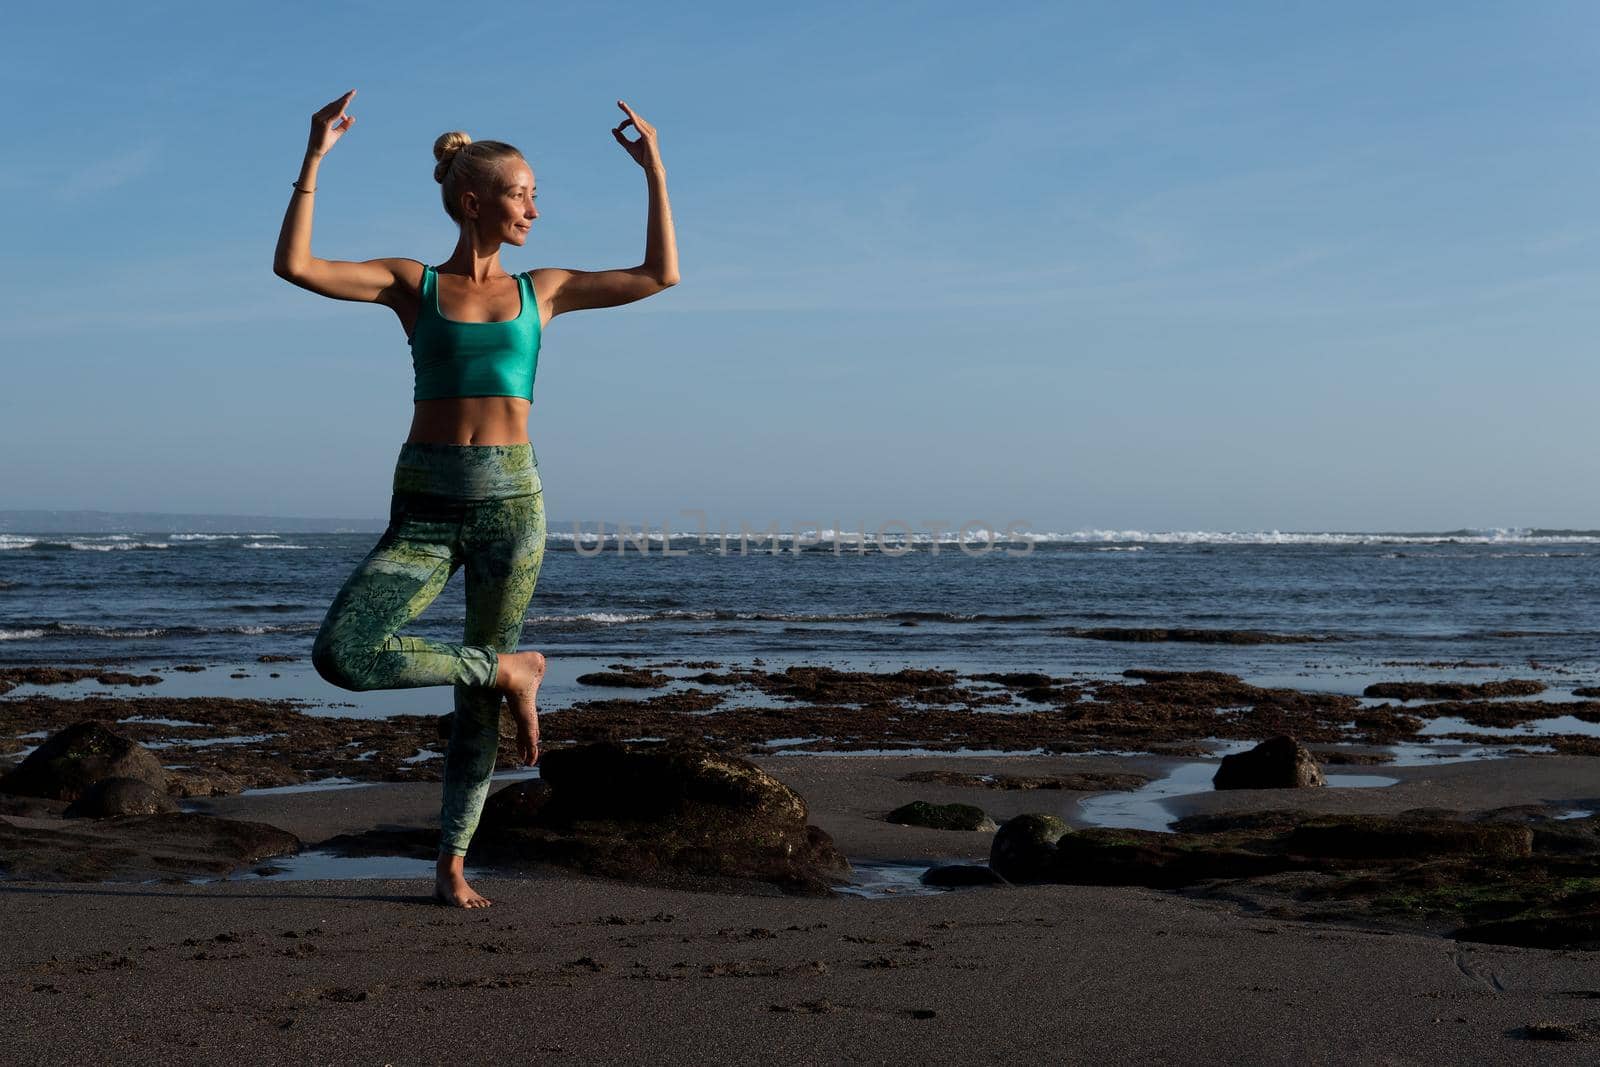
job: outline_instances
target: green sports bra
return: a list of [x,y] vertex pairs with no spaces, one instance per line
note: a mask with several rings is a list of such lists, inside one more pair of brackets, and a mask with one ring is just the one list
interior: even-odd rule
[[415,373],[414,400],[483,396],[516,396],[531,400],[542,334],[538,306],[529,272],[516,275],[521,301],[518,317],[508,321],[467,323],[446,319],[438,309],[436,268],[424,266],[420,291],[420,306],[410,341]]

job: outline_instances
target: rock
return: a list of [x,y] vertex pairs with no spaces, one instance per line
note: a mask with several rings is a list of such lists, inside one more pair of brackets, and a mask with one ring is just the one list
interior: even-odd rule
[[600,743],[550,751],[540,761],[541,782],[516,783],[490,798],[470,855],[488,862],[552,862],[610,876],[657,884],[706,885],[731,879],[768,883],[788,892],[824,896],[850,869],[825,832],[808,824],[805,804],[797,794],[753,764],[693,742],[675,741],[662,744]]
[[512,827],[533,825],[542,809],[550,798],[551,790],[549,783],[541,779],[532,779],[513,784],[491,795],[487,800],[480,820],[481,824],[493,827]]
[[1008,673],[989,673],[972,675],[974,680],[991,682],[1011,688],[1030,689],[1050,687],[1055,681],[1050,675],[1034,672],[1010,672]]
[[1393,763],[1396,757],[1390,752],[1356,752],[1336,750],[1332,751],[1322,751],[1315,754],[1325,765],[1363,766],[1382,765]]
[[1213,779],[1214,788],[1218,790],[1274,788],[1300,788],[1324,786],[1326,782],[1313,756],[1290,736],[1280,735],[1263,742],[1247,752],[1225,757]]
[[[1526,805],[1467,816],[1458,811],[1420,809],[1389,816],[1312,814],[1304,811],[1223,812],[1187,817],[1173,833],[1094,827],[1065,833],[1053,817],[1033,814],[1008,821],[996,835],[989,867],[1007,880],[1097,885],[1137,885],[1226,900],[1265,914],[1318,921],[1353,921],[1450,935],[1460,940],[1572,950],[1600,951],[1600,884],[1592,851],[1600,835],[1580,824],[1595,821],[1550,818],[1548,805]],[[930,884],[964,884],[982,880],[981,869],[931,869],[923,879]]]
[[145,781],[123,777],[114,777],[101,780],[87,789],[64,813],[66,818],[100,818],[131,815],[147,815],[178,811],[177,803]]
[[91,677],[104,686],[117,685],[141,686],[158,684],[164,680],[159,675],[137,675],[98,668],[64,668],[44,666],[14,668],[0,668],[0,692],[5,692],[19,684],[46,685],[68,684]]
[[1513,859],[1526,857],[1532,854],[1534,835],[1530,826],[1507,823],[1466,822],[1439,817],[1343,815],[1313,819],[1297,826],[1286,836],[1285,847],[1291,853],[1303,856],[1371,860],[1402,860],[1423,857],[1434,859],[1450,856],[1472,856]]
[[1524,679],[1510,679],[1483,683],[1452,683],[1390,682],[1376,683],[1366,687],[1363,695],[1370,698],[1453,700],[1535,695],[1545,691],[1547,685],[1536,680]]
[[1173,682],[1222,685],[1237,685],[1241,686],[1245,684],[1239,676],[1222,672],[1205,670],[1199,671],[1182,671],[1155,669],[1136,668],[1123,671],[1121,676],[1151,683]]
[[170,796],[182,798],[236,795],[247,787],[247,783],[237,776],[221,772],[203,774],[185,770],[167,770],[167,791]]
[[899,807],[885,816],[885,820],[892,823],[946,830],[993,832],[997,829],[996,823],[979,807],[960,803],[938,804],[918,800]]
[[0,792],[76,801],[92,784],[107,778],[130,778],[145,782],[159,792],[166,792],[165,772],[155,754],[97,721],[84,721],[65,728],[50,737],[16,767],[0,779]]
[[1033,882],[1050,880],[1058,841],[1071,830],[1066,823],[1057,816],[1039,813],[1019,815],[1009,820],[998,829],[991,847],[989,867],[1009,882]]
[[[453,731],[454,712],[441,714],[436,721],[436,735],[440,741],[449,742]],[[508,711],[502,706],[499,724],[499,735],[502,740],[516,740],[516,726]]]
[[295,836],[273,826],[187,813],[129,816],[108,822],[81,821],[54,826],[17,824],[0,818],[0,856],[4,856],[6,877],[20,880],[91,881],[128,881],[167,877],[221,876],[268,858],[296,853],[301,845]]
[[550,808],[556,818],[581,819],[614,818],[660,821],[670,818],[686,805],[700,802],[781,823],[803,823],[808,813],[800,796],[752,763],[688,741],[624,744],[606,742],[551,751],[540,762],[540,776],[552,789]]
[[1050,880],[1069,884],[1092,885],[1135,885],[1156,888],[1173,888],[1205,881],[1254,877],[1279,872],[1292,865],[1282,857],[1240,849],[1235,839],[1225,835],[1184,835],[1132,829],[1092,828],[1064,835],[1058,842]]
[[920,879],[922,884],[940,887],[963,887],[983,885],[1002,885],[1007,884],[1006,880],[988,866],[975,864],[951,864],[932,867],[923,873]]
[[600,687],[631,688],[660,688],[669,683],[671,677],[652,671],[632,669],[624,671],[604,671],[592,672],[581,675],[576,679],[579,684]]
[[1600,911],[1584,914],[1550,917],[1521,918],[1487,922],[1458,929],[1450,935],[1456,940],[1481,943],[1553,948],[1600,950]]
[[0,816],[21,816],[31,818],[46,818],[59,819],[64,817],[64,811],[68,803],[64,801],[0,793]]
[[1272,834],[1285,834],[1299,824],[1318,817],[1315,813],[1304,810],[1274,810],[1259,811],[1199,813],[1178,819],[1172,825],[1172,830],[1180,834],[1215,834],[1242,831],[1257,831]]

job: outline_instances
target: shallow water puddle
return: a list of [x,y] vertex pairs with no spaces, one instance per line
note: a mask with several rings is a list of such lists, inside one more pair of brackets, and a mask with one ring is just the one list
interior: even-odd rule
[[923,885],[920,880],[923,873],[930,869],[930,864],[889,861],[850,860],[853,871],[852,880],[849,884],[833,886],[834,893],[868,899],[887,899],[897,897],[932,895],[947,892],[944,888]]
[[[226,881],[383,880],[431,880],[435,872],[434,860],[399,856],[343,856],[323,850],[310,850],[291,856],[279,857],[228,876]],[[925,863],[862,860],[852,861],[853,881],[833,888],[839,894],[867,899],[887,899],[896,897],[934,895],[947,890],[921,884],[920,877],[930,866]],[[469,880],[495,877],[497,872],[489,868],[469,868],[465,872]],[[193,879],[194,884],[204,884],[218,879]]]
[[1510,758],[1514,755],[1554,751],[1548,746],[1478,746],[1462,743],[1435,742],[1431,743],[1399,743],[1384,747],[1396,757],[1386,766],[1401,767],[1434,766],[1445,764]]
[[[1227,743],[1217,752],[1218,760],[1178,764],[1163,777],[1153,780],[1136,791],[1104,794],[1079,801],[1076,818],[1090,826],[1170,832],[1174,817],[1162,803],[1169,798],[1212,791],[1212,781],[1220,764],[1220,757],[1246,751],[1255,746],[1255,741]],[[1399,779],[1378,775],[1356,774],[1325,774],[1329,788],[1377,788],[1396,784]]]
[[188,748],[210,747],[221,745],[237,745],[258,743],[284,736],[281,732],[235,736],[192,739],[181,739],[145,742],[143,747],[152,750],[163,750],[177,747]]
[[1600,738],[1600,723],[1588,722],[1571,715],[1563,715],[1550,718],[1534,720],[1518,726],[1506,727],[1473,725],[1465,719],[1454,717],[1439,717],[1426,721],[1420,733],[1425,736],[1458,733],[1473,733],[1494,736],[1550,735],[1573,734]]
[[344,777],[332,777],[314,781],[275,787],[248,788],[241,791],[239,796],[262,796],[316,792],[337,789],[365,787],[384,783],[358,780]]
[[[228,881],[276,880],[280,881],[390,879],[401,880],[432,880],[435,873],[435,860],[399,856],[371,856],[349,857],[322,850],[311,850],[294,855],[272,859],[252,869],[229,875]],[[466,874],[469,879],[489,876],[492,872],[468,867]]]
[[[1047,749],[1041,748],[1020,750],[1014,749],[972,749],[936,750],[913,747],[897,748],[874,748],[850,750],[792,750],[785,747],[768,754],[775,756],[914,756],[969,757],[1033,756],[1047,754]],[[795,743],[801,743],[807,739],[800,739]]]

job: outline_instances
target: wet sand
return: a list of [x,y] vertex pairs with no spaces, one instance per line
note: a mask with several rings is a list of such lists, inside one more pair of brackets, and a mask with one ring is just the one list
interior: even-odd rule
[[[171,1062],[370,1062],[651,1060],[657,1062],[886,1062],[1034,1058],[1067,1063],[1198,1062],[1259,1063],[1593,1062],[1600,1031],[1600,973],[1594,953],[1473,945],[1436,936],[1268,918],[1245,905],[1135,888],[1027,886],[875,899],[716,894],[631,886],[546,867],[518,877],[483,876],[474,883],[497,903],[485,912],[452,912],[428,904],[426,880],[262,881],[127,885],[0,882],[7,932],[0,948],[9,1061],[42,1064],[158,1057]],[[991,835],[893,826],[880,815],[911,799],[976,803],[996,818],[1040,810],[1077,820],[1083,792],[1007,790],[902,780],[922,770],[1021,775],[1130,771],[1158,779],[1184,759],[1067,755],[1046,757],[766,756],[755,761],[804,796],[812,817],[850,858],[928,863],[986,858]],[[1172,813],[1293,807],[1319,811],[1479,810],[1511,804],[1594,805],[1600,796],[1592,757],[1550,755],[1419,767],[1355,767],[1399,780],[1387,788],[1201,793],[1165,802]],[[314,792],[191,798],[185,808],[278,825],[311,844],[344,832],[436,825],[438,784],[423,781]]]

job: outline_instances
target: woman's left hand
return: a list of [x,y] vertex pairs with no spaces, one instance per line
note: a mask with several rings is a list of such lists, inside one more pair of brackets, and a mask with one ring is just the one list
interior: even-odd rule
[[[617,100],[618,105],[629,117],[612,130],[614,136],[636,162],[647,170],[662,170],[663,166],[660,156],[656,128],[639,116],[623,100]],[[639,132],[639,139],[631,141],[625,137],[622,130],[630,124]]]

